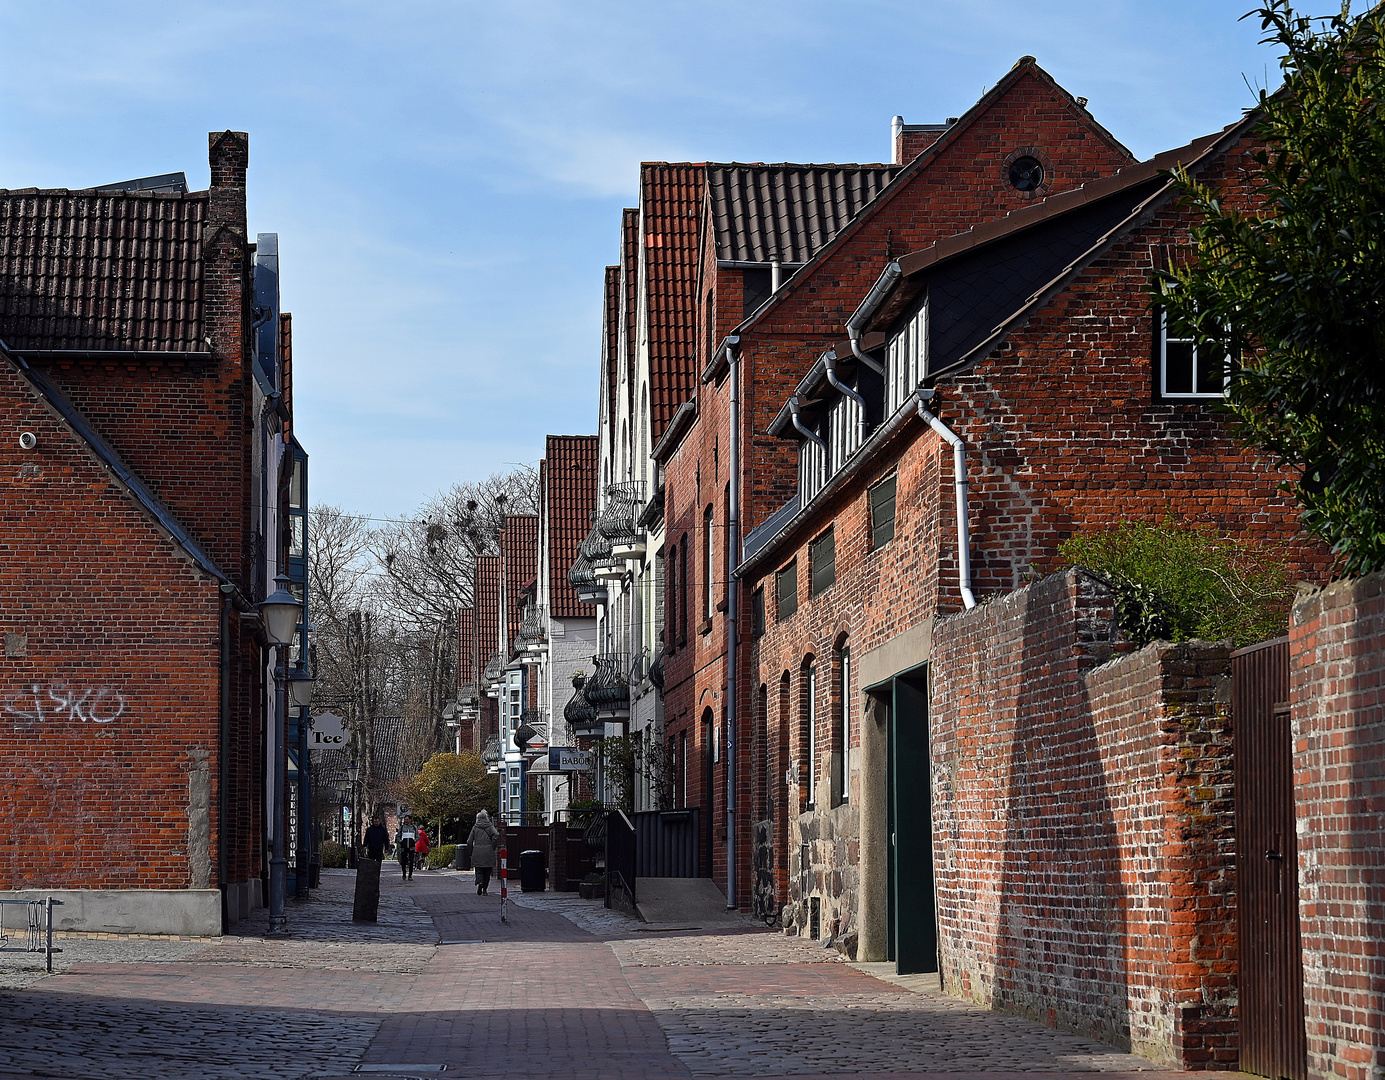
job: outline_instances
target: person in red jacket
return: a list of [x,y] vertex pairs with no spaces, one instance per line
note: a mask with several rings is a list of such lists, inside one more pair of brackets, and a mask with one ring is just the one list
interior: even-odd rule
[[415,841],[416,865],[428,870],[427,860],[430,844],[428,836],[424,827],[420,825],[417,831],[417,837]]

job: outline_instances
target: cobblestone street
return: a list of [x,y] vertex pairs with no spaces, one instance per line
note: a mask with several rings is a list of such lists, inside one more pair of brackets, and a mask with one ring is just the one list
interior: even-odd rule
[[387,863],[379,924],[365,927],[350,922],[351,873],[328,870],[312,901],[289,907],[290,931],[275,938],[245,936],[200,940],[62,938],[53,976],[43,977],[40,958],[8,954],[0,976],[0,1078],[53,1077],[101,1080],[258,1077],[291,1080],[355,1075],[432,1076],[440,1071],[475,1077],[611,1078],[871,1075],[880,1077],[1095,1073],[1163,1078],[1148,1062],[1039,1025],[986,1012],[928,989],[929,978],[878,979],[882,966],[848,964],[831,951],[754,926],[661,931],[567,894],[515,894],[502,924],[497,893],[478,898],[469,873],[421,872],[408,883]]

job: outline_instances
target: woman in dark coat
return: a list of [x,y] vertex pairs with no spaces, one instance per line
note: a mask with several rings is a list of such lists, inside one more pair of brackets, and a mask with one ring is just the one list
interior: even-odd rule
[[469,835],[467,842],[476,876],[478,895],[486,895],[493,868],[496,862],[496,846],[499,836],[498,830],[491,822],[488,812],[482,809],[477,815],[475,824]]

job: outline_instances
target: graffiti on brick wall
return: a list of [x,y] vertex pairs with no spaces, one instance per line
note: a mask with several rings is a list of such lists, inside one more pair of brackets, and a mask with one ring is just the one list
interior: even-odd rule
[[110,687],[72,687],[59,680],[46,685],[34,684],[26,691],[13,695],[0,704],[0,711],[21,723],[32,724],[65,720],[109,725],[125,712],[126,700],[120,692]]

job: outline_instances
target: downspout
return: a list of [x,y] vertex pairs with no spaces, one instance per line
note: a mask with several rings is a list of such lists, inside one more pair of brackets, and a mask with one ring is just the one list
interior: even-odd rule
[[864,443],[866,434],[867,418],[866,401],[858,392],[840,381],[836,374],[836,355],[835,350],[828,350],[822,357],[828,382],[840,392],[854,400],[860,408],[858,427],[858,446]]
[[851,350],[856,359],[880,375],[885,375],[883,366],[865,353],[860,346],[860,340],[865,326],[902,276],[902,269],[898,261],[890,261],[863,301],[848,319],[846,323]]
[[[727,852],[727,910],[738,910],[737,885],[737,849],[738,837],[736,827],[737,801],[737,715],[739,607],[738,603],[739,581],[728,572],[727,589],[727,742],[728,764],[726,804]],[[732,571],[740,562],[739,508],[741,463],[740,444],[740,360],[737,337],[730,337],[727,342],[730,387],[729,480],[730,487],[728,520],[727,569]]]
[[803,425],[800,418],[801,409],[798,397],[795,395],[790,397],[787,403],[790,411],[792,424],[798,432],[817,444],[825,451],[829,450],[828,446],[820,436]]
[[970,571],[968,505],[965,450],[965,443],[935,415],[926,406],[926,402],[932,395],[932,391],[921,391],[917,407],[918,415],[945,441],[953,448],[956,498],[959,590],[965,609],[972,609],[976,604],[971,588]]
[[230,739],[230,616],[234,598],[235,585],[228,583],[220,585],[221,604],[220,625],[218,806],[218,833],[217,874],[221,898],[222,934],[229,932],[228,881],[228,859],[227,844],[230,831],[227,824]]

